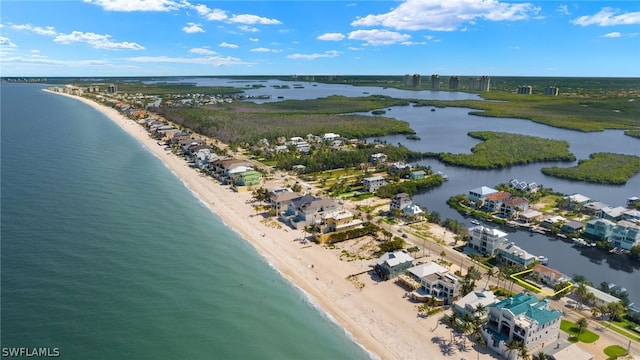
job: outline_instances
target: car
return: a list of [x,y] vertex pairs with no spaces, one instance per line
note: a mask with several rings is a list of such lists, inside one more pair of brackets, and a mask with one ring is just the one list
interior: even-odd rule
[[404,238],[408,238],[408,235],[405,233],[403,233],[402,236]]

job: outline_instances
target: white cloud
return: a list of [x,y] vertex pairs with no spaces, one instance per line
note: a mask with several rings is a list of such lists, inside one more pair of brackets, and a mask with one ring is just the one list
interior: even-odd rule
[[35,33],[40,35],[51,36],[55,36],[59,33],[56,32],[54,27],[50,26],[45,27],[33,26],[29,24],[15,24],[10,27],[15,30],[24,30],[31,31]]
[[414,31],[418,30],[451,31],[455,30],[464,23],[472,23],[478,19],[483,19],[493,21],[512,21],[528,19],[539,12],[540,8],[528,3],[521,3],[513,4],[492,0],[407,0],[386,14],[368,15],[357,19],[350,24],[354,26],[382,26],[399,30],[407,30]]
[[320,54],[319,53],[307,54],[293,54],[285,56],[288,57],[286,58],[297,60],[297,59],[312,60],[320,58],[331,58],[338,57],[341,53],[341,52],[333,50]]
[[241,25],[237,27],[242,31],[247,32],[258,32],[259,30],[259,29],[245,25]]
[[238,45],[225,42],[223,42],[218,45],[221,47],[231,48],[235,49],[238,48]]
[[259,40],[258,38],[249,38],[249,41],[256,42],[260,41]]
[[25,63],[34,64],[55,65],[59,65],[67,67],[77,67],[75,68],[90,66],[103,66],[107,63],[102,60],[61,60],[49,59],[42,56],[35,56],[29,57],[18,56],[14,57],[2,59],[3,62],[10,63]]
[[344,39],[345,37],[345,35],[341,33],[326,33],[317,37],[318,40],[331,41],[340,41]]
[[623,35],[619,32],[611,32],[604,35],[602,35],[602,37],[607,38],[618,38],[622,36]]
[[568,5],[561,5],[555,10],[558,12],[565,15],[569,15],[571,14],[568,8]]
[[141,57],[135,57],[125,58],[125,60],[133,62],[152,63],[172,63],[195,64],[217,66],[222,66],[248,64],[252,64],[250,63],[244,62],[239,59],[231,57],[224,57],[218,56],[214,57],[192,58],[169,57],[165,56],[145,56]]
[[265,48],[263,47],[258,47],[260,48],[254,48],[249,50],[252,52],[259,52],[268,53],[266,52],[274,53],[278,53],[282,52],[282,50]]
[[219,9],[211,9],[204,5],[197,5],[192,7],[202,16],[204,16],[207,20],[212,21],[222,21],[228,18],[226,11]]
[[348,37],[349,39],[365,41],[370,45],[390,45],[398,43],[402,43],[407,41],[412,37],[407,34],[402,34],[395,32],[383,30],[357,30],[350,33]]
[[206,48],[193,48],[189,50],[191,51],[189,52],[202,55],[212,55],[216,54],[216,52]]
[[185,6],[184,4],[173,0],[84,0],[85,2],[101,6],[104,10],[109,11],[134,12],[135,11],[171,11],[176,10]]
[[255,24],[268,25],[274,25],[283,24],[279,20],[262,17],[256,15],[246,14],[242,14],[240,15],[235,15],[231,17],[228,21],[232,23],[251,24],[251,25]]
[[186,33],[192,33],[205,32],[203,28],[202,28],[200,24],[192,23],[194,22],[188,22],[186,26],[181,29]]
[[78,31],[74,31],[69,34],[60,34],[55,37],[53,41],[62,44],[85,43],[97,49],[118,50],[122,49],[137,50],[142,50],[145,48],[137,43],[127,42],[114,42],[110,40],[111,36],[109,35],[96,34],[90,32],[86,33]]
[[604,26],[625,25],[640,24],[640,12],[631,12],[618,14],[622,10],[605,7],[596,14],[588,16],[581,16],[571,22],[574,24],[584,26],[593,25]]
[[18,46],[12,42],[9,38],[2,36],[0,36],[0,47],[3,47],[14,48]]

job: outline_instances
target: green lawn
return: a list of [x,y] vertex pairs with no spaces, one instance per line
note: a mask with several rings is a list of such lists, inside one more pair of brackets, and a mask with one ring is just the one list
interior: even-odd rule
[[612,345],[604,349],[604,353],[608,356],[608,359],[614,359],[620,356],[626,355],[627,351],[625,349],[620,346],[616,345]]
[[576,324],[570,321],[566,320],[561,320],[561,324],[560,329],[571,335],[568,341],[575,342],[579,341],[586,343],[593,343],[599,339],[599,335],[598,335],[587,329],[584,329],[582,333],[578,337],[578,328]]

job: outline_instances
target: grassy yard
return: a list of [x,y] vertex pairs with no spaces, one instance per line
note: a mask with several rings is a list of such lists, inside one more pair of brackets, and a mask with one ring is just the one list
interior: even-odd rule
[[593,343],[599,339],[599,335],[598,335],[587,329],[584,329],[580,335],[579,332],[578,326],[574,323],[570,321],[566,320],[561,320],[561,324],[560,328],[565,332],[571,335],[568,341],[574,342],[578,342],[578,341],[586,343]]
[[620,356],[623,356],[627,354],[627,353],[626,349],[625,349],[620,346],[616,345],[612,345],[604,349],[604,353],[608,356],[608,359],[614,359]]

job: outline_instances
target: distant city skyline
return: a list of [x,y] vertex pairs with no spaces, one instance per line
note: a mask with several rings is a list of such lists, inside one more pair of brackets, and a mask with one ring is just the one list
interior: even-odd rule
[[152,0],[18,1],[2,1],[0,17],[0,76],[37,76],[41,77],[70,76],[163,76],[300,75],[400,75],[406,74],[476,76],[640,77],[640,1],[509,1],[485,0],[321,1],[234,1]]

